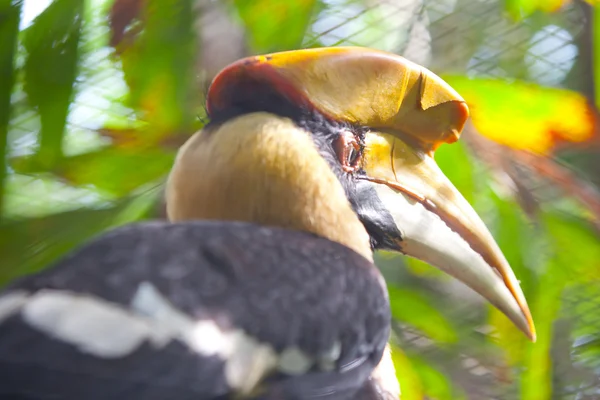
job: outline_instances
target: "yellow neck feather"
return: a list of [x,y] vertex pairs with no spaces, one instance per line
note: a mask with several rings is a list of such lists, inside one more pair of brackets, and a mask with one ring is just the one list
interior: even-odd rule
[[325,161],[319,154],[309,134],[295,125],[291,120],[266,113],[255,113],[236,118],[212,130],[204,130],[196,134],[181,148],[167,184],[167,211],[170,219],[174,221],[197,219],[243,221],[310,232],[345,245],[372,261],[368,234],[352,209],[340,183]]

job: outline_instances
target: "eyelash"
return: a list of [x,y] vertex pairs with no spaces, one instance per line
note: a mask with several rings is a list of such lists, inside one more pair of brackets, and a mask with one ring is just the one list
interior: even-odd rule
[[357,142],[355,135],[351,132],[344,129],[334,143],[334,149],[344,172],[353,172],[359,169],[361,158],[362,160],[362,146]]

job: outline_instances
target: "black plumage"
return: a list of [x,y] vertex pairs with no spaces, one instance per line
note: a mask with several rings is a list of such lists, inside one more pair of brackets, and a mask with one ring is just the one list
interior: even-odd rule
[[[351,398],[379,361],[388,337],[390,316],[387,297],[376,270],[370,262],[346,247],[311,234],[244,223],[206,222],[167,223],[153,222],[118,229],[83,247],[52,268],[14,283],[4,291],[4,296],[24,291],[30,296],[45,289],[51,289],[92,296],[115,304],[133,313],[132,300],[142,282],[150,283],[176,308],[195,320],[213,320],[225,331],[239,329],[261,342],[269,344],[278,353],[295,346],[308,356],[317,359],[328,352],[338,341],[341,349],[333,370],[325,371],[315,364],[305,375],[291,376],[276,372],[267,377],[269,390],[256,398],[306,399],[311,398]],[[146,342],[123,357],[107,359],[83,352],[76,346],[54,338],[29,325],[17,308],[0,323],[0,399],[9,396],[36,399],[208,399],[226,395],[232,389],[223,373],[224,360],[216,356],[206,356],[193,351],[181,341],[173,340],[160,349]]]

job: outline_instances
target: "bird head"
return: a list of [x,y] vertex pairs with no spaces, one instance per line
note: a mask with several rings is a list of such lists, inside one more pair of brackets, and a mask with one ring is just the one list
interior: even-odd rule
[[305,230],[342,243],[367,257],[376,249],[396,251],[424,261],[452,275],[476,291],[499,309],[531,339],[535,341],[535,330],[531,315],[518,281],[499,247],[479,216],[439,168],[433,156],[439,145],[457,141],[469,115],[467,104],[448,84],[428,70],[396,55],[364,48],[342,47],[299,50],[245,58],[227,67],[214,79],[207,96],[207,110],[212,121],[181,148],[166,189],[169,219],[176,220],[197,218],[241,220]]

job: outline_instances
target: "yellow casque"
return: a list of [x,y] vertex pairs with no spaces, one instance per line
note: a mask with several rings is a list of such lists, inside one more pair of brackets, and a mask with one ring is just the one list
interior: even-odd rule
[[244,58],[224,69],[214,80],[209,91],[208,109],[211,114],[230,106],[233,98],[239,99],[246,90],[251,97],[254,88],[268,87],[297,104],[304,104],[317,110],[332,119],[391,132],[409,135],[420,142],[426,151],[434,150],[442,143],[451,143],[457,141],[469,114],[468,107],[462,97],[443,80],[430,71],[398,55],[362,47],[336,47],[298,50]]

